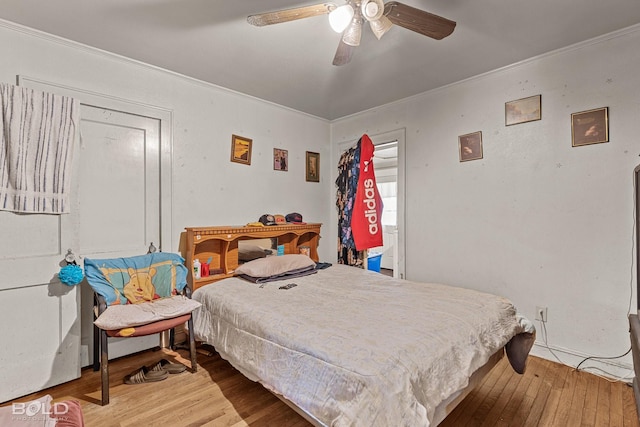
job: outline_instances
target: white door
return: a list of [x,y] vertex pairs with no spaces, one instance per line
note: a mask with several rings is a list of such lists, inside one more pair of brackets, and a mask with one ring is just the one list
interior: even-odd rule
[[[131,256],[145,254],[151,242],[159,246],[160,238],[160,173],[159,168],[160,120],[113,110],[83,105],[81,111],[78,196],[80,201],[79,212],[81,219],[77,227],[79,252],[82,257],[97,258],[107,258]],[[82,283],[82,367],[93,362],[93,312],[93,292],[87,284]],[[111,339],[109,345],[110,359],[158,345],[158,335],[131,339]]]
[[[165,113],[161,138],[161,120],[126,112],[127,108],[117,109],[98,108],[83,104],[81,110],[80,134],[74,151],[72,213],[64,215],[20,215],[0,210],[0,321],[3,326],[3,344],[0,348],[0,403],[80,377],[80,367],[91,363],[93,293],[86,284],[70,287],[60,283],[56,277],[68,248],[81,257],[103,258],[144,254],[152,241],[158,248],[162,248],[161,229],[166,235],[167,225],[159,219],[170,220],[170,206],[161,200],[161,185],[167,185],[170,167],[166,167],[169,124]],[[158,345],[158,336],[127,339],[134,347],[130,348],[119,347],[119,343],[110,340],[111,357]],[[48,84],[31,81],[27,85],[35,89],[48,90]],[[101,104],[100,96],[85,94],[76,98],[94,99],[94,105]],[[105,105],[131,105],[105,97]],[[57,88],[54,92],[75,96],[70,90]],[[132,103],[132,110],[146,110]],[[171,197],[168,190],[163,197]]]
[[0,322],[3,326],[2,339],[3,343],[0,347],[0,403],[80,376],[78,357],[80,350],[80,321],[79,314],[80,292],[78,287],[68,287],[55,279],[63,257],[61,250],[67,237],[61,232],[66,222],[62,217],[49,215],[19,215],[2,211],[0,217]]

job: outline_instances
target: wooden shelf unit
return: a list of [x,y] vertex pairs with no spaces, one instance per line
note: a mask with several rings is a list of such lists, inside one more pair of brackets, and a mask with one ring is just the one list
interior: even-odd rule
[[[233,276],[233,273],[238,266],[238,242],[242,240],[277,238],[277,245],[284,245],[285,254],[299,254],[299,246],[308,246],[310,250],[309,257],[318,262],[319,258],[317,249],[320,237],[321,223],[299,224],[301,225],[291,224],[259,227],[235,226],[189,227],[185,228],[186,243],[182,250],[186,265],[189,271],[188,278],[188,283],[192,290],[216,281]],[[209,276],[194,280],[193,273],[193,260],[198,258],[201,263],[209,262],[211,272]]]

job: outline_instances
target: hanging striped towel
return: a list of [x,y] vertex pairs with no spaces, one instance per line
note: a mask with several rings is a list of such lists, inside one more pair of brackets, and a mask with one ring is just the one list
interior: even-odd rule
[[69,203],[72,157],[79,114],[79,102],[72,98],[6,84],[0,82],[0,99],[2,108],[0,122],[0,210],[27,213],[40,213],[57,214],[68,213],[70,209]]

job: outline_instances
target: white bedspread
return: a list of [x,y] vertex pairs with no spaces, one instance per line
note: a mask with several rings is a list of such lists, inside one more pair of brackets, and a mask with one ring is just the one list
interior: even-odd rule
[[[311,276],[269,283],[262,287],[237,278],[228,279],[198,289],[192,296],[204,305],[195,313],[196,338],[214,346],[220,354],[245,375],[288,399],[323,424],[334,426],[428,426],[438,404],[467,385],[468,377],[516,334],[523,332],[512,304],[505,298],[460,288],[395,280],[377,273],[341,265],[334,265]],[[278,287],[293,281],[299,286],[286,290]]]

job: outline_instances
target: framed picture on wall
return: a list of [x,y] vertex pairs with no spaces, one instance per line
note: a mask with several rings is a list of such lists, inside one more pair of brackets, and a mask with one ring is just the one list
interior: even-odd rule
[[306,151],[306,181],[311,182],[319,182],[320,154],[318,153]]
[[595,109],[571,114],[572,147],[608,142],[609,141],[608,126],[608,107]]
[[471,133],[459,136],[459,154],[460,162],[481,159],[483,158],[482,135],[482,131]]
[[288,171],[288,150],[279,149],[274,147],[273,162],[274,160],[274,170],[281,171]]
[[532,121],[541,120],[541,95],[538,95],[516,100],[505,103],[505,125],[508,126]]
[[252,141],[251,139],[235,135],[232,135],[231,157],[231,161],[234,162],[249,165],[251,164],[251,157]]

